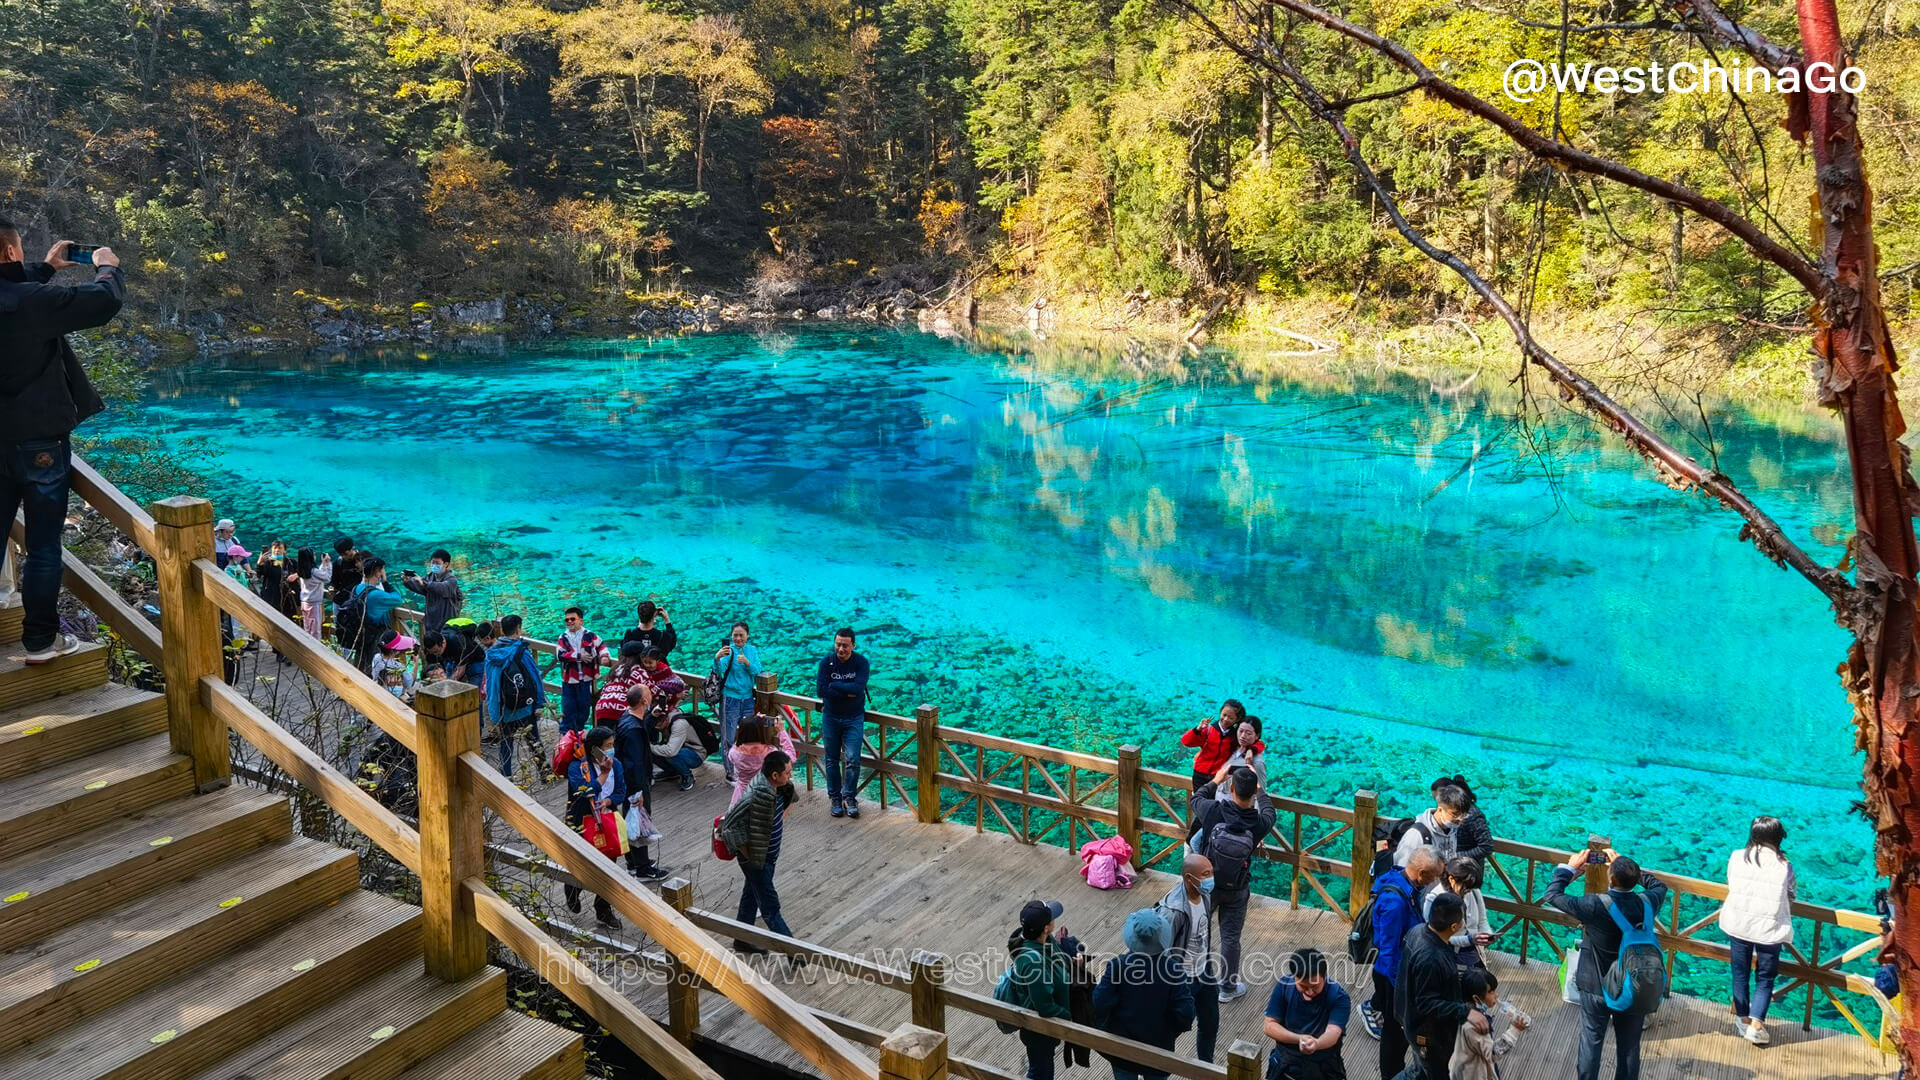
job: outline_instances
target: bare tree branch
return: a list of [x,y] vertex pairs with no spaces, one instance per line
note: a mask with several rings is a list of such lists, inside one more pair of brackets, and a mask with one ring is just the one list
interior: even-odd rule
[[1804,60],[1798,51],[1775,44],[1758,32],[1736,22],[1721,10],[1715,0],[1669,0],[1671,7],[1684,19],[1698,20],[1688,25],[1698,36],[1701,26],[1710,31],[1713,35],[1745,52],[1771,69],[1800,68]]
[[1291,84],[1309,110],[1335,132],[1351,164],[1403,237],[1430,259],[1448,268],[1469,285],[1508,325],[1527,362],[1543,370],[1565,399],[1579,405],[1622,437],[1629,447],[1651,464],[1662,481],[1677,490],[1697,489],[1709,495],[1744,520],[1740,538],[1750,541],[1776,565],[1793,568],[1838,606],[1853,593],[1853,587],[1841,571],[1822,565],[1785,535],[1784,530],[1722,473],[1704,467],[1670,443],[1581,374],[1555,356],[1535,339],[1526,321],[1503,295],[1455,253],[1437,246],[1405,219],[1393,194],[1372,170],[1342,115],[1287,59],[1275,59],[1274,70]]
[[[1420,88],[1431,96],[1498,128],[1523,149],[1573,170],[1606,178],[1682,205],[1723,228],[1742,241],[1761,258],[1785,271],[1816,297],[1827,291],[1819,268],[1731,208],[1692,189],[1547,138],[1507,112],[1438,75],[1402,45],[1302,0],[1269,0],[1273,4],[1346,37],[1374,51],[1415,77]],[[1193,19],[1236,55],[1271,72],[1284,75],[1278,53],[1263,41],[1250,45],[1229,33],[1194,0],[1168,0]]]

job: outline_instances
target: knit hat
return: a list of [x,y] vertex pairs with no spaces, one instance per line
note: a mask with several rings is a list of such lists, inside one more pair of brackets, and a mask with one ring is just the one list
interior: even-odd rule
[[1164,918],[1154,908],[1144,908],[1131,913],[1125,921],[1123,929],[1123,940],[1129,951],[1156,955],[1164,951],[1170,945],[1171,929]]

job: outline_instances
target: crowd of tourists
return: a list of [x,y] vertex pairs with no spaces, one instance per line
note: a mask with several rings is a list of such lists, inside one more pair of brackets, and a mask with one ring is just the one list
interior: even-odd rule
[[[736,622],[713,652],[693,657],[707,671],[697,690],[673,670],[672,657],[683,646],[670,614],[652,599],[641,603],[617,644],[588,627],[581,607],[568,608],[555,635],[552,669],[543,670],[519,614],[474,622],[447,550],[432,551],[425,574],[403,571],[396,589],[385,562],[343,538],[325,555],[271,541],[254,557],[221,520],[215,550],[224,568],[313,635],[327,632],[371,676],[404,700],[423,682],[447,677],[477,684],[502,773],[515,774],[516,741],[526,744],[537,776],[546,760],[539,722],[549,709],[546,679],[558,674],[558,748],[552,772],[567,781],[567,821],[641,880],[658,881],[672,872],[654,856],[653,785],[664,781],[689,790],[702,769],[719,768],[729,789],[729,809],[714,825],[715,854],[740,865],[743,884],[737,919],[791,937],[774,882],[798,756],[787,718],[755,710],[754,679],[766,669],[747,622]],[[1269,1080],[1342,1080],[1351,1022],[1377,1042],[1379,1077],[1406,1080],[1495,1080],[1533,1021],[1504,997],[1485,952],[1496,940],[1482,886],[1494,833],[1467,778],[1449,775],[1431,783],[1431,807],[1376,827],[1369,899],[1343,958],[1305,947],[1282,956],[1265,1012]],[[1126,949],[1095,972],[1084,945],[1061,924],[1065,906],[1058,900],[1025,902],[1007,942],[1010,962],[994,996],[1042,1016],[1085,1023],[1171,1053],[1189,1030],[1195,1059],[1215,1060],[1222,1006],[1245,995],[1243,935],[1261,846],[1276,826],[1260,719],[1229,699],[1213,718],[1182,733],[1181,743],[1195,752],[1180,881],[1152,906],[1130,914],[1119,931]],[[1578,921],[1583,936],[1568,958],[1564,995],[1581,1013],[1576,1080],[1597,1080],[1608,1033],[1614,1040],[1616,1080],[1638,1080],[1643,1022],[1666,994],[1665,960],[1654,927],[1668,888],[1627,854],[1583,850],[1554,871],[1543,901]],[[1779,820],[1762,816],[1728,862],[1729,897],[1719,917],[1733,952],[1732,1003],[1736,1035],[1761,1046],[1781,950],[1790,939],[1794,881]],[[856,819],[869,666],[844,627],[815,671],[830,816]],[[1087,1065],[1086,1049],[1021,1028],[1030,1080],[1052,1080],[1058,1063]],[[419,639],[392,628],[392,616],[412,594],[424,606]],[[1347,961],[1371,977],[1366,1000],[1355,1003],[1334,968]],[[1584,896],[1568,891],[1590,864],[1605,864],[1606,888]],[[1167,1073],[1108,1054],[1116,1080]],[[595,917],[610,928],[620,925],[609,901],[595,897]],[[567,905],[581,911],[582,890],[567,886]],[[742,954],[767,950],[737,941]]]

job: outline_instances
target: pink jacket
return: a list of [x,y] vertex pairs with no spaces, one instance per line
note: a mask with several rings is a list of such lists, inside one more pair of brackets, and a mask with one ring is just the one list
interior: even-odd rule
[[1130,888],[1135,880],[1130,864],[1133,850],[1124,838],[1116,836],[1087,842],[1081,846],[1082,875],[1091,886],[1102,889]]
[[[767,752],[774,748],[759,744],[748,744],[753,747],[737,745],[727,750],[727,759],[734,773],[734,785],[730,807],[743,797],[754,776],[758,774]],[[784,720],[779,726],[777,747],[791,758],[795,758],[795,747]]]

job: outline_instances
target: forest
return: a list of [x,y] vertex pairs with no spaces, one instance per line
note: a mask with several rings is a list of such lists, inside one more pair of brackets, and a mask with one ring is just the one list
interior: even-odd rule
[[[721,289],[776,297],[799,281],[836,285],[909,267],[921,282],[968,281],[1004,294],[1320,300],[1392,319],[1473,314],[1473,297],[1444,270],[1399,241],[1325,127],[1193,16],[1208,5],[1152,0],[41,0],[0,5],[0,203],[27,225],[130,253],[145,319],[178,326],[209,316],[272,323],[315,294],[395,309],[446,298],[499,295],[613,299]],[[1807,314],[1793,283],[1715,225],[1661,200],[1561,169],[1424,94],[1395,92],[1405,79],[1378,56],[1266,10],[1267,27],[1349,102],[1348,122],[1410,221],[1534,312],[1631,312],[1639,326],[1731,362],[1803,355]],[[1351,0],[1341,14],[1391,36],[1460,85],[1500,104],[1542,133],[1724,200],[1793,248],[1808,251],[1812,163],[1782,127],[1787,101],[1771,94],[1547,95],[1523,105],[1500,96],[1501,71],[1517,57],[1620,63],[1708,58],[1701,44],[1673,28],[1670,5],[1629,0]],[[1880,0],[1843,11],[1866,86],[1860,102],[1889,312],[1905,328],[1919,271],[1920,4]],[[1797,41],[1792,4],[1769,0],[1727,10],[1777,41]]]

